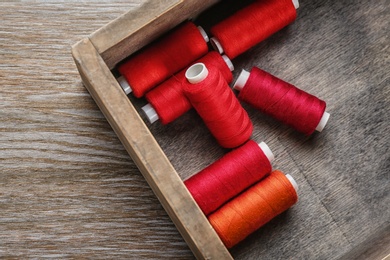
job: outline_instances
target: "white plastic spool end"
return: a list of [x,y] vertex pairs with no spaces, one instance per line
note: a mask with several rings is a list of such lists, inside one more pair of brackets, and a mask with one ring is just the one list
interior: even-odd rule
[[222,55],[222,57],[228,67],[229,67],[230,71],[233,71],[234,70],[234,66],[232,62],[226,55]]
[[151,124],[152,124],[158,120],[159,118],[157,113],[155,109],[148,103],[148,104],[142,107],[142,109]]
[[218,51],[221,54],[225,53],[224,52],[222,45],[220,43],[217,38],[213,37],[210,40],[212,46],[214,50]]
[[186,79],[191,83],[194,84],[198,83],[204,80],[208,75],[208,70],[204,63],[197,63],[188,68],[185,74]]
[[132,90],[126,79],[122,76],[121,76],[117,78],[117,80],[120,85],[126,94],[127,95],[131,93],[132,91]]
[[286,174],[286,177],[290,182],[294,188],[297,193],[298,191],[298,185],[294,178],[289,174]]
[[249,72],[243,69],[237,79],[233,86],[234,89],[240,91],[241,91],[246,84],[249,78],[250,74]]
[[292,0],[293,4],[296,10],[297,9],[299,8],[299,0]]
[[203,37],[206,42],[209,42],[209,38],[206,32],[203,28],[204,27],[199,26],[197,27],[199,31]]
[[320,121],[315,130],[319,132],[321,132],[323,130],[327,123],[329,119],[330,115],[329,113],[325,111]]
[[271,164],[274,159],[275,159],[274,155],[269,147],[266,143],[262,142],[258,144],[260,148],[264,153],[268,159]]

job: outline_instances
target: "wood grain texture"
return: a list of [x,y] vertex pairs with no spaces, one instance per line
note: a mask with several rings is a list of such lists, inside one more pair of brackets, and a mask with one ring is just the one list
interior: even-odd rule
[[[192,259],[193,255],[152,192],[109,125],[83,86],[70,53],[70,46],[128,10],[139,8],[143,1],[73,1],[61,2],[51,1],[0,2],[0,211],[0,258],[51,258],[138,259]],[[307,138],[246,106],[255,126],[253,139],[266,141],[276,155],[275,167],[294,176],[300,186],[300,199],[297,205],[272,221],[231,251],[235,259],[336,259],[354,252],[361,252],[365,259],[379,259],[389,253],[386,244],[373,252],[371,243],[384,235],[387,239],[390,215],[389,180],[390,164],[389,145],[390,120],[389,55],[389,7],[386,1],[323,1],[302,1],[297,20],[291,25],[235,60],[236,71],[256,65],[327,101],[331,118],[324,131]],[[218,147],[197,116],[193,110],[166,128],[157,123],[149,127],[170,160],[183,179],[206,166],[226,151]],[[145,101],[132,99],[138,110]],[[367,250],[355,250],[369,245]]]

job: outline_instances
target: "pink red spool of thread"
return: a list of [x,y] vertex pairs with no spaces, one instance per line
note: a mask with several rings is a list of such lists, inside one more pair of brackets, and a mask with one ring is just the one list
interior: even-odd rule
[[240,91],[238,97],[241,100],[249,104],[255,108],[267,114],[292,127],[298,131],[307,135],[311,134],[316,130],[321,132],[325,126],[329,118],[330,114],[325,111],[326,107],[326,103],[318,98],[258,68],[254,67],[250,73],[243,69],[234,85],[235,89]]

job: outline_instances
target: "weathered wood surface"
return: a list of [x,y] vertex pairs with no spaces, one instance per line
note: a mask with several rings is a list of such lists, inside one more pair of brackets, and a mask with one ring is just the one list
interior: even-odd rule
[[[0,257],[33,258],[53,257],[96,258],[165,258],[192,259],[191,252],[101,113],[83,86],[70,53],[70,46],[130,9],[137,9],[144,1],[131,1],[49,2],[0,2],[0,168]],[[329,1],[303,1],[296,22],[234,61],[237,69],[246,68],[256,65],[326,100],[332,117],[323,132],[306,138],[247,107],[256,128],[253,139],[266,141],[276,155],[275,167],[293,175],[300,185],[300,200],[297,205],[268,224],[231,251],[236,259],[335,259],[355,252],[354,257],[363,254],[364,259],[379,259],[389,252],[388,244],[390,211],[389,188],[390,157],[389,152],[390,91],[389,86],[389,7],[386,1]],[[192,111],[168,127],[155,124],[150,128],[178,172],[185,178],[202,168],[223,154],[223,150],[217,147],[197,116]],[[364,240],[377,241],[377,236],[387,243],[369,243]],[[135,101],[136,106],[145,101]]]

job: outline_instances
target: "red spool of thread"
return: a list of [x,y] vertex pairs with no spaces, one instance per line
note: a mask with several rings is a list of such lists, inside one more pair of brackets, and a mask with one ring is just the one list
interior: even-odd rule
[[164,37],[160,40],[153,43],[138,53],[133,57],[118,67],[119,72],[123,77],[118,80],[125,92],[133,92],[134,96],[141,97],[149,90],[156,86],[175,73],[184,68],[192,62],[206,54],[208,50],[207,42],[208,38],[201,27],[197,27],[191,22],[186,22]]
[[192,105],[201,117],[212,134],[221,146],[227,148],[233,148],[241,145],[249,139],[252,133],[253,127],[248,115],[239,102],[218,69],[214,67],[207,68],[203,63],[196,63],[189,68],[186,73],[187,82],[183,82],[183,90],[186,96]]
[[[173,121],[192,108],[190,103],[184,94],[182,88],[182,82],[186,80],[185,75],[186,69],[184,69],[159,85],[155,88],[148,92],[145,96],[149,103],[142,108],[148,118],[149,122],[153,124],[156,120],[160,120],[162,124],[167,124]],[[233,77],[231,72],[234,68],[233,65],[228,57],[224,55],[222,56],[213,50],[195,62],[198,63],[203,63],[208,67],[212,66],[218,68],[225,80],[229,83],[231,82]]]
[[234,85],[234,88],[240,91],[238,98],[243,101],[246,102],[255,108],[271,116],[305,134],[310,135],[316,130],[321,132],[325,126],[329,118],[330,114],[325,111],[326,107],[326,103],[314,96],[258,68],[254,67],[249,74],[246,70],[242,71]]
[[225,53],[231,60],[291,23],[296,19],[296,9],[299,5],[297,0],[271,0],[269,1],[256,1],[248,6],[238,11],[234,14],[211,28],[211,32],[214,37],[210,39],[215,49],[221,53]]
[[297,186],[293,178],[289,175],[285,175],[281,172],[276,170],[262,180],[251,187],[247,190],[224,205],[212,214],[207,217],[209,221],[227,248],[230,248],[237,244],[249,235],[271,220],[275,217],[288,209],[298,201],[297,191]]
[[274,157],[268,146],[263,142],[258,144],[250,139],[248,142],[236,149],[231,151],[221,158],[184,182],[187,188],[205,215],[207,215],[214,211],[232,198],[236,196],[244,190],[258,181],[271,172],[272,168],[271,163]]

